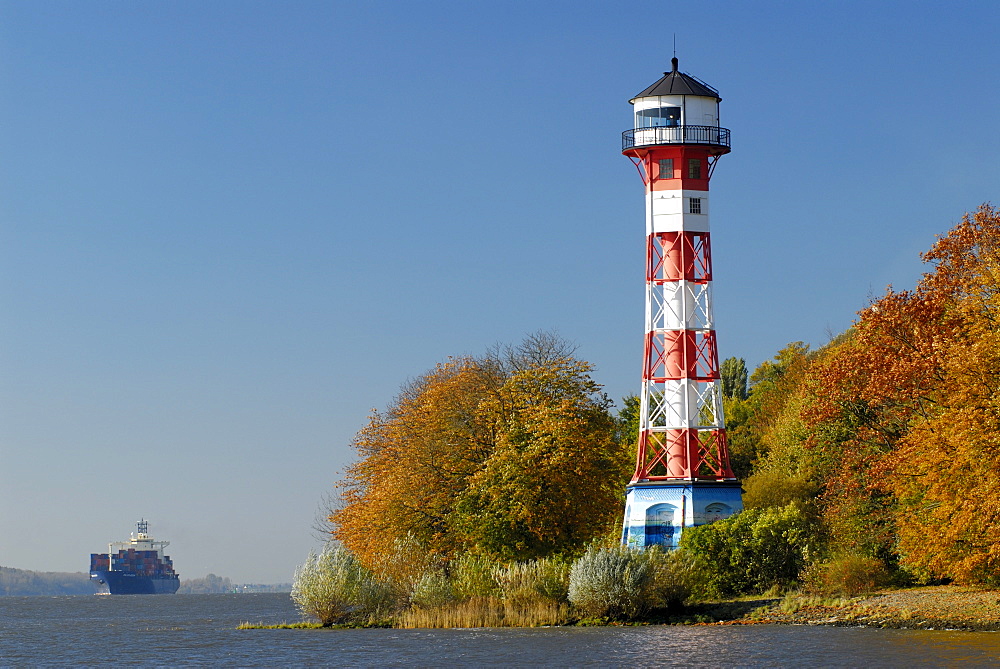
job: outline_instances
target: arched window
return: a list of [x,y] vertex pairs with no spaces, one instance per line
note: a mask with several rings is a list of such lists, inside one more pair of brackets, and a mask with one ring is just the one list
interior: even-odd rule
[[732,508],[724,503],[717,502],[709,504],[705,507],[705,520],[709,523],[728,517],[732,514]]
[[668,547],[674,547],[674,518],[676,507],[670,504],[663,503],[650,506],[646,511],[645,534],[645,546],[658,545]]

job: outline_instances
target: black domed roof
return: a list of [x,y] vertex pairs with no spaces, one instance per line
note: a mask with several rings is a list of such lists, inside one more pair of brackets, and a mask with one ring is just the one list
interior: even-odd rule
[[710,86],[691,76],[678,71],[678,60],[675,56],[672,60],[672,71],[664,73],[663,77],[653,84],[632,98],[630,102],[634,103],[637,98],[667,95],[691,95],[715,98],[717,100],[721,100],[718,91]]

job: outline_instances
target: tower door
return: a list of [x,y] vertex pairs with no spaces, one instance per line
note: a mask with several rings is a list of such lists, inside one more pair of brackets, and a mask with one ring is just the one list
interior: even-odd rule
[[669,548],[675,547],[674,538],[675,531],[674,522],[676,507],[669,504],[662,503],[649,507],[646,512],[645,533],[645,546],[657,545]]

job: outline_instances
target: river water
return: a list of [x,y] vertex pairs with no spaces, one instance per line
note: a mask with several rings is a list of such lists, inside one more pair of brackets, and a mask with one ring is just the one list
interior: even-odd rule
[[898,630],[797,626],[674,626],[577,628],[410,630],[237,630],[241,621],[276,623],[300,620],[287,593],[229,595],[0,597],[0,667],[89,665],[160,666],[450,666],[601,666],[822,667],[997,666],[1000,662],[1000,633]]

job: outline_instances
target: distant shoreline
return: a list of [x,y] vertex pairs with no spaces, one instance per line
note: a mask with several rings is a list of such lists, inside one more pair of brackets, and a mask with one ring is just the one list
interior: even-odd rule
[[[89,572],[44,572],[0,566],[0,596],[45,596],[86,595],[95,594],[95,587],[90,581]],[[266,584],[233,584],[230,579],[210,575],[204,578],[182,580],[180,594],[223,594],[228,593],[239,594],[283,592],[291,592],[292,583]]]

